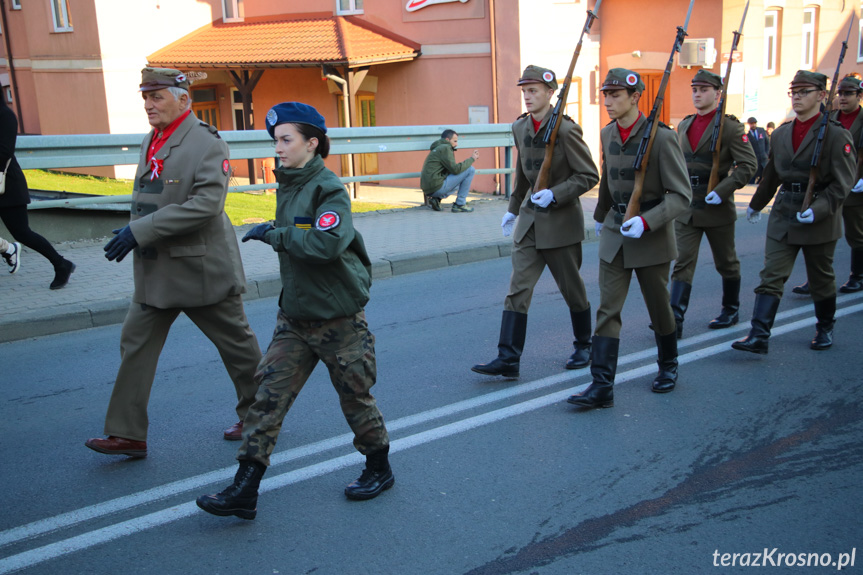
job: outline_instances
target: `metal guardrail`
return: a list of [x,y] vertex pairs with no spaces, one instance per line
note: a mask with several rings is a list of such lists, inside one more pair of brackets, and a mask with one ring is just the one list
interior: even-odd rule
[[[504,192],[508,197],[511,193],[513,168],[512,159],[513,138],[509,124],[470,124],[464,125],[371,127],[367,128],[334,128],[327,130],[331,143],[330,155],[427,151],[431,142],[439,138],[442,131],[448,128],[453,129],[459,134],[459,142],[463,148],[505,148],[505,167],[500,169],[478,169],[477,174],[504,174]],[[18,136],[16,148],[16,158],[23,169],[55,169],[138,164],[141,145],[146,134],[93,134],[87,135],[35,136]],[[228,143],[232,160],[272,158],[274,153],[272,140],[265,130],[219,132],[223,139]],[[49,200],[31,204],[29,209],[35,209],[106,203],[121,203],[131,201],[131,195],[62,200]],[[381,181],[420,177],[418,172],[342,177],[342,183]],[[238,192],[276,188],[277,184],[258,184],[232,187],[228,191]]]

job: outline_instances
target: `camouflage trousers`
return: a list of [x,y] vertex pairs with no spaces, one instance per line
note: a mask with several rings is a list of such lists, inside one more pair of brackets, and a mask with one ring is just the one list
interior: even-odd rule
[[383,418],[370,391],[376,380],[375,338],[369,330],[363,310],[354,316],[321,321],[290,320],[280,309],[272,341],[258,367],[255,379],[259,386],[255,400],[244,421],[243,443],[237,456],[237,460],[253,460],[268,466],[285,416],[320,359],[329,371],[331,381],[338,395],[342,411],[354,434],[354,445],[359,452],[365,455],[377,452],[390,444]]

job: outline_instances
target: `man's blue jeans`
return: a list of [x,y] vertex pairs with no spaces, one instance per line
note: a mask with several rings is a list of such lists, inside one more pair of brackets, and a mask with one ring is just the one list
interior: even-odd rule
[[475,173],[475,168],[472,165],[463,172],[457,175],[453,174],[448,175],[440,189],[430,196],[440,199],[443,199],[451,195],[454,190],[458,189],[457,198],[455,202],[458,205],[464,205],[469,192],[473,177]]

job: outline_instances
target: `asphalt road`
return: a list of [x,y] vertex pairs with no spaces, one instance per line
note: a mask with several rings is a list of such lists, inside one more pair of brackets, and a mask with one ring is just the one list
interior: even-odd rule
[[[636,280],[626,306],[614,409],[579,412],[563,400],[590,379],[588,370],[562,370],[572,344],[567,310],[550,276],[543,276],[532,303],[520,380],[503,381],[471,373],[470,365],[493,359],[510,267],[507,258],[377,281],[366,313],[377,340],[379,381],[374,391],[390,428],[396,487],[370,502],[351,502],[341,491],[363,468],[323,368],[316,370],[288,416],[271,467],[265,476],[255,521],[210,516],[196,509],[194,497],[226,486],[235,471],[236,444],[221,440],[221,430],[235,421],[233,389],[212,345],[183,317],[175,324],[162,357],[150,404],[149,458],[136,460],[101,455],[84,448],[84,439],[99,435],[119,358],[119,325],[1,344],[0,475],[6,499],[0,514],[0,573],[175,574],[495,574],[744,573],[764,563],[768,572],[808,572],[863,572],[863,402],[859,335],[863,329],[863,294],[840,297],[834,348],[819,353],[807,349],[815,324],[810,300],[788,294],[782,302],[767,357],[730,350],[730,342],[746,334],[748,322],[729,330],[707,330],[706,323],[719,312],[720,284],[705,243],[681,345],[680,381],[673,394],[657,395],[648,390],[655,371],[655,345]],[[754,227],[740,220],[737,245],[743,262],[742,316],[748,320],[762,260],[765,223]],[[263,298],[246,306],[252,325],[264,347],[274,326],[276,300]],[[585,244],[583,273],[594,307],[598,304],[596,243]],[[849,251],[843,240],[837,251],[837,274],[847,278]],[[803,280],[802,258],[787,288]],[[814,559],[824,567],[785,566]]]

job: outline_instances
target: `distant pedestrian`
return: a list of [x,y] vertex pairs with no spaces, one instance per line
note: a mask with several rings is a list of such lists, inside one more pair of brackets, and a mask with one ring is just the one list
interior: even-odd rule
[[577,369],[587,367],[590,358],[591,310],[584,283],[579,272],[582,261],[582,242],[585,236],[583,212],[579,197],[591,190],[599,180],[599,175],[583,136],[582,128],[567,116],[562,116],[546,189],[534,190],[546,150],[543,136],[549,124],[553,108],[551,101],[558,84],[553,71],[532,65],[526,67],[518,82],[527,112],[517,118],[511,127],[517,151],[515,186],[501,224],[504,236],[513,235],[512,272],[502,315],[497,357],[488,363],[473,365],[472,372],[508,378],[519,377],[520,359],[525,341],[528,312],[535,287],[545,268],[549,269],[567,306],[573,332],[573,351],[565,363],[565,369]]
[[431,208],[436,211],[441,211],[441,201],[457,190],[457,197],[451,209],[452,212],[472,212],[474,208],[467,206],[466,199],[470,191],[475,169],[472,165],[479,157],[479,150],[474,150],[471,157],[460,163],[455,162],[454,155],[458,142],[458,135],[452,128],[443,131],[440,138],[433,143],[423,165],[421,175],[421,187]]
[[0,236],[0,254],[9,268],[9,273],[13,274],[17,272],[20,266],[20,256],[21,244],[17,242],[9,242]]
[[313,107],[296,101],[275,105],[266,116],[266,124],[282,166],[275,170],[278,186],[275,224],[258,224],[245,235],[242,241],[257,240],[269,245],[279,256],[282,287],[274,335],[254,377],[259,389],[244,423],[243,443],[237,455],[240,464],[232,485],[217,494],[198,496],[197,505],[210,514],[255,519],[259,484],[266,470],[288,411],[319,361],[326,365],[344,416],[354,435],[354,447],[367,457],[362,475],[344,489],[346,497],[356,500],[372,499],[395,483],[388,459],[389,439],[384,420],[370,391],[376,380],[375,339],[366,322],[364,307],[369,299],[371,265],[361,234],[353,227],[350,198],[338,177],[323,164],[331,148],[324,119]]
[[18,121],[14,113],[8,106],[4,98],[0,96],[0,171],[6,168],[6,192],[0,196],[0,219],[16,241],[36,251],[50,261],[56,274],[49,287],[54,290],[64,287],[75,269],[75,264],[60,255],[50,242],[30,228],[27,207],[30,202],[29,190],[25,176],[15,157],[15,152],[18,128]]
[[747,137],[756,157],[757,163],[757,170],[750,180],[749,184],[756,184],[760,182],[764,168],[767,162],[769,147],[769,141],[767,132],[762,128],[757,126],[757,120],[754,116],[747,119],[748,128]]
[[134,295],[120,335],[121,362],[106,416],[104,431],[108,438],[91,438],[84,444],[98,453],[146,457],[148,424],[147,406],[159,358],[171,326],[181,312],[188,316],[215,345],[232,380],[238,400],[235,411],[240,420],[222,433],[225,440],[241,440],[242,422],[255,396],[254,372],[262,354],[245,314],[241,295],[246,289],[244,272],[234,229],[224,211],[230,168],[228,147],[215,128],[201,121],[192,113],[188,79],[178,69],[144,68],[140,88],[152,131],[145,137],[134,182],[131,220],[105,247],[107,260],[120,262],[133,250]]

